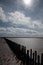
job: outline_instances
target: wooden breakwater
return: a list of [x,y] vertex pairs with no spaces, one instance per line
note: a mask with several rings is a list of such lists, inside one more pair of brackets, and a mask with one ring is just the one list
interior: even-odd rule
[[22,61],[23,65],[43,65],[43,52],[41,55],[41,63],[40,60],[40,55],[37,54],[37,51],[33,52],[32,53],[32,49],[28,50],[27,51],[26,53],[26,47],[24,46],[11,41],[12,40],[9,40],[5,38],[4,38],[11,49],[16,55],[16,57]]

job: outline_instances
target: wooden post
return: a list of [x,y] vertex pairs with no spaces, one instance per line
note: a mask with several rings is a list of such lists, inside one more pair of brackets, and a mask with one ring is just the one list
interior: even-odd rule
[[37,51],[35,51],[35,65],[36,65],[37,57]]
[[29,50],[27,50],[26,59],[26,65],[29,65]]
[[20,45],[18,43],[17,54],[17,58],[20,59]]
[[41,65],[43,65],[43,52],[41,55]]
[[22,52],[24,52],[24,46],[22,46]]
[[38,65],[40,65],[40,56],[38,54]]
[[23,61],[24,63],[23,64],[25,65],[26,61],[26,47],[24,47],[24,52],[23,56],[24,54],[23,59],[24,57]]
[[26,51],[26,47],[22,46],[21,54],[21,58],[23,65],[25,64],[25,63],[26,57],[25,59]]
[[32,49],[30,49],[30,57],[32,60]]
[[34,65],[34,61],[35,55],[33,52],[33,65]]
[[30,65],[32,65],[32,49],[30,49]]
[[29,50],[27,50],[27,54],[29,57]]
[[26,54],[26,47],[24,47],[24,54]]

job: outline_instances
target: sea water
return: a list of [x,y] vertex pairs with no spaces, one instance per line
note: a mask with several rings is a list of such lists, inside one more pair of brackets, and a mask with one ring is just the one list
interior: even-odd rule
[[18,44],[26,46],[26,49],[29,49],[27,50],[32,49],[34,53],[35,49],[40,56],[42,52],[43,54],[43,38],[7,38],[10,39],[12,41],[17,43]]

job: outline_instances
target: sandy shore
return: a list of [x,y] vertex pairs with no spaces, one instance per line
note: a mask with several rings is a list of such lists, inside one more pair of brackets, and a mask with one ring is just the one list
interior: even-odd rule
[[17,63],[18,58],[17,60],[16,57],[9,47],[6,42],[3,38],[0,38],[0,65],[20,65],[20,62],[22,61],[20,61]]

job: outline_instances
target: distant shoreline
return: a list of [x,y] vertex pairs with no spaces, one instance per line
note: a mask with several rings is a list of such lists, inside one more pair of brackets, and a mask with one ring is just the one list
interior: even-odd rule
[[41,38],[39,39],[43,38],[43,37],[0,37],[1,38]]

